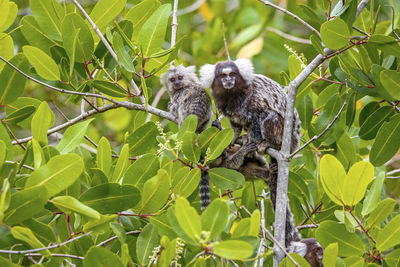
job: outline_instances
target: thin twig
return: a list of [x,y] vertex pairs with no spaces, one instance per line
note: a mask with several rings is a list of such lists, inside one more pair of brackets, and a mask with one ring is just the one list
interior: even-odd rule
[[308,141],[299,148],[289,156],[290,158],[297,154],[297,153],[303,149],[307,146],[314,141],[319,139],[320,138],[331,128],[332,128],[333,124],[337,121],[341,114],[347,104],[348,98],[348,85],[346,80],[346,96],[345,100],[340,109],[336,115],[333,119],[319,135],[316,135],[314,136]]
[[[131,102],[125,101],[121,101],[123,102],[119,102],[108,104],[98,108],[98,110],[90,110],[84,113],[79,115],[76,117],[65,123],[52,128],[47,131],[47,135],[57,132],[70,126],[89,117],[99,113],[102,113],[109,110],[114,109],[121,107],[124,107],[130,110],[137,110],[146,111],[145,105],[137,104]],[[154,108],[155,107],[148,106],[148,112],[171,121],[176,122],[176,118],[168,112]],[[20,143],[25,143],[31,140],[32,136],[25,138],[16,140],[11,143],[14,145]]]
[[[117,236],[114,236],[110,238],[101,242],[98,244],[96,245],[98,246],[102,246],[118,238]],[[127,235],[137,234],[141,233],[141,231],[135,230],[136,231],[131,231],[124,233]]]
[[60,243],[59,243],[42,248],[38,248],[29,250],[23,250],[19,251],[11,250],[0,250],[0,253],[15,254],[25,254],[32,253],[40,251],[49,250],[49,249],[58,248],[63,246],[74,241],[86,236],[90,235],[93,232],[88,232],[88,233],[78,236],[64,242]]
[[11,130],[5,121],[2,121],[3,125],[5,126],[7,130],[13,138],[17,143],[23,150],[26,150],[26,148],[22,143],[18,143],[17,139],[18,141],[18,139]]
[[302,24],[313,32],[319,37],[321,37],[319,32],[313,27],[302,19],[296,15],[285,9],[266,0],[258,0],[268,6],[270,6],[290,16],[301,23]]
[[225,50],[227,55],[228,61],[232,61],[231,60],[229,52],[227,43],[225,33],[224,22],[222,25],[223,38],[225,47]]
[[266,30],[274,33],[284,38],[294,42],[303,44],[312,45],[312,42],[308,39],[306,39],[291,35],[281,31],[275,28],[271,27],[266,27]]
[[[258,267],[263,267],[263,264],[264,260],[262,256],[265,252],[264,244],[265,240],[265,233],[266,232],[262,231],[262,236],[260,240],[260,243],[258,251],[256,257],[257,260],[255,261],[254,266],[255,267],[260,266]],[[265,223],[266,225],[265,218],[265,211],[264,200],[265,200],[267,195],[266,194],[264,189],[263,188],[260,201],[261,213],[261,218],[260,225],[261,229],[265,228]]]
[[356,15],[354,19],[354,23],[355,22],[361,13],[362,11],[366,6],[369,2],[369,0],[362,0],[358,6],[357,9]]
[[300,225],[296,227],[298,230],[306,229],[311,228],[318,228],[319,226],[319,224],[308,224],[306,225]]
[[[174,0],[174,3],[172,15],[171,32],[171,49],[176,43],[176,37],[178,24],[177,20],[177,16],[178,6],[179,0]],[[174,59],[170,64],[170,67],[174,67],[175,65]]]
[[[34,168],[30,166],[24,164],[21,166],[32,171],[34,171]],[[18,163],[19,162],[10,161],[6,161],[8,160],[4,161],[5,163],[14,164]]]
[[[53,253],[55,254],[51,254],[50,256],[55,257],[61,257],[77,259],[83,260],[84,258],[85,257],[75,255],[63,254]],[[43,256],[42,254],[38,253],[29,253],[25,254],[25,256]]]
[[191,5],[182,9],[178,10],[177,13],[178,16],[184,15],[188,13],[190,13],[196,10],[207,1],[205,0],[199,0],[197,1]]
[[386,173],[387,176],[395,174],[400,172],[400,169],[396,169],[391,171]]

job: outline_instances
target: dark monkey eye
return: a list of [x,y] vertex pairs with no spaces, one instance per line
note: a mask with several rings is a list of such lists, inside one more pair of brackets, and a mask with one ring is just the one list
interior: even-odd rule
[[170,81],[173,82],[175,81],[175,78],[171,78]]
[[183,79],[183,76],[180,75],[179,77],[178,75],[178,79],[181,80]]

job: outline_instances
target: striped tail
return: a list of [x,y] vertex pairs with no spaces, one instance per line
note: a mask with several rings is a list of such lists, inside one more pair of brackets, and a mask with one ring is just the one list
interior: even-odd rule
[[199,185],[200,196],[200,200],[201,206],[202,211],[204,211],[210,203],[210,194],[209,177],[208,172],[204,171],[201,171],[201,177]]

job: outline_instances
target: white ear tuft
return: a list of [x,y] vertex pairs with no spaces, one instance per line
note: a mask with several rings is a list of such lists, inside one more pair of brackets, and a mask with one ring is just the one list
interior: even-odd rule
[[201,67],[199,72],[200,74],[200,80],[204,88],[210,88],[212,84],[215,77],[215,65],[207,64]]
[[235,61],[234,62],[237,66],[241,75],[248,84],[252,82],[254,75],[254,70],[252,62],[248,59],[243,58],[239,59],[238,59]]
[[196,70],[196,67],[194,66],[190,66],[186,67],[187,71],[191,72],[195,74]]

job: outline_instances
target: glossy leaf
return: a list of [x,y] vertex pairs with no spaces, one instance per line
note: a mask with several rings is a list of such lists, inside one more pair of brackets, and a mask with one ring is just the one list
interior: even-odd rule
[[55,81],[60,80],[60,73],[57,65],[53,59],[40,49],[36,47],[30,46],[24,46],[23,49],[24,54],[27,58],[28,60],[33,66],[38,74],[39,75],[45,79],[51,81]]
[[366,119],[362,125],[361,125],[359,134],[361,139],[368,140],[374,139],[379,129],[384,122],[389,120],[391,116],[393,116],[395,113],[392,107],[388,106],[384,106],[376,110]]
[[0,32],[2,32],[8,29],[13,23],[18,13],[18,7],[16,3],[12,1],[5,0],[1,1],[3,2],[0,6],[0,7],[2,11],[2,17],[0,20]]
[[121,36],[118,32],[114,32],[113,37],[113,47],[120,63],[126,70],[130,72],[134,72],[135,70],[132,60],[125,48],[123,40]]
[[188,243],[192,245],[198,245],[196,239],[195,239],[191,237],[187,234],[186,233],[178,221],[178,219],[176,213],[176,206],[172,206],[174,207],[169,208],[167,213],[168,215],[168,217],[169,223],[177,235]]
[[184,197],[189,197],[199,185],[200,180],[201,172],[199,168],[195,168],[191,170],[190,171],[188,167],[186,167],[179,169],[174,175],[173,173],[172,188],[172,192],[179,196]]
[[244,241],[238,240],[225,240],[227,241],[222,241],[214,246],[214,250],[215,254],[224,258],[235,260],[245,259],[250,257],[252,255],[253,251],[253,247],[248,243]]
[[82,203],[94,209],[103,214],[110,214],[120,212],[131,208],[137,204],[140,200],[140,194],[139,190],[135,187],[130,185],[121,185],[117,183],[107,183],[109,184],[104,184],[93,187],[84,192],[79,199]]
[[40,105],[33,116],[31,123],[32,135],[39,143],[43,145],[47,145],[48,143],[47,133],[48,129],[52,126],[52,112],[50,108],[47,103],[48,102],[43,101]]
[[118,215],[110,215],[106,216],[104,215],[100,215],[100,219],[98,220],[91,220],[85,224],[84,223],[83,230],[84,232],[88,232],[92,231],[95,233],[104,233],[109,231],[109,225],[112,221],[113,222],[117,221],[118,217]]
[[34,171],[30,176],[26,184],[26,188],[33,187],[38,187],[46,190],[47,196],[48,198],[52,196],[57,194],[71,185],[78,179],[83,170],[84,165],[81,157],[76,154],[66,154],[64,155],[59,155],[51,158],[47,164]]
[[[20,74],[9,65],[5,65],[2,70],[0,76],[0,104],[5,105],[13,102],[23,93],[25,88],[26,78]],[[26,58],[23,54],[18,54],[12,58],[11,57],[10,63],[25,73],[27,73],[29,69],[29,64]]]
[[116,16],[122,11],[125,6],[126,2],[126,0],[99,0],[89,15],[95,24],[99,29],[102,33],[104,33],[108,24],[113,21]]
[[61,21],[64,15],[64,11],[60,4],[55,0],[30,0],[30,7],[33,15],[40,27],[44,32],[47,35],[52,39],[58,41],[62,41],[61,34]]
[[361,213],[364,216],[368,214],[373,210],[375,209],[378,204],[378,203],[381,198],[381,194],[383,185],[385,178],[385,173],[382,172],[378,174],[376,178],[373,182],[367,195],[364,201],[363,206]]
[[86,133],[87,128],[90,123],[95,119],[93,118],[73,125],[67,128],[62,139],[56,147],[60,154],[64,154],[72,151],[78,146],[82,143],[83,138]]
[[218,199],[213,200],[206,209],[201,216],[202,230],[210,232],[209,237],[210,240],[218,236],[224,230],[228,220],[229,208],[227,202],[221,199],[217,198]]
[[103,136],[100,140],[98,144],[97,151],[96,159],[97,167],[101,170],[107,175],[109,174],[111,168],[112,162],[112,155],[111,146],[108,140],[108,139]]
[[391,199],[385,199],[381,201],[380,201],[374,210],[371,212],[366,221],[366,223],[369,227],[378,226],[392,213],[395,206],[397,202],[395,200]]
[[136,254],[138,258],[140,264],[144,265],[148,264],[150,259],[153,254],[153,249],[158,246],[159,242],[159,239],[156,228],[151,224],[147,224],[143,229],[138,238],[136,244]]
[[147,20],[143,25],[139,33],[138,38],[138,44],[142,49],[144,56],[149,56],[161,49],[165,37],[166,31],[168,24],[168,20],[171,10],[171,4],[166,4],[159,7]]
[[109,250],[105,248],[96,246],[94,246],[89,249],[84,258],[83,262],[83,266],[86,267],[90,267],[94,266],[101,267],[107,267],[111,266],[116,267],[122,267],[124,266],[118,256]]
[[245,180],[243,175],[239,172],[231,169],[223,168],[212,168],[209,172],[210,180],[218,187],[223,190],[234,189],[244,184]]
[[180,226],[187,235],[193,240],[199,240],[201,235],[201,222],[200,217],[195,210],[185,198],[181,197],[176,200],[175,207],[175,214],[177,219]]
[[364,252],[364,244],[361,239],[357,234],[353,233],[349,233],[345,228],[345,226],[333,221],[323,221],[320,225],[316,231],[316,237],[318,241],[323,247],[327,247],[329,244],[337,242],[339,247],[338,255],[343,257],[350,256],[361,256]]
[[93,219],[96,220],[100,219],[100,214],[95,210],[85,205],[73,197],[69,196],[59,196],[52,199],[51,202],[62,211],[68,213],[75,212],[89,219]]
[[183,137],[182,151],[184,154],[186,158],[195,163],[199,162],[200,156],[200,149],[197,145],[197,136],[195,133],[191,132],[186,132]]
[[348,28],[346,24],[342,19],[338,18],[336,18],[336,19],[324,22],[321,26],[321,38],[323,42],[328,48],[333,49],[339,49],[343,47],[347,44],[349,43],[350,33]]
[[212,154],[208,155],[208,160],[212,160],[218,158],[222,153],[225,148],[230,144],[233,139],[234,135],[234,131],[231,129],[224,129],[218,133],[210,143],[209,148]]
[[324,251],[323,259],[323,263],[325,267],[335,267],[336,265],[336,259],[338,255],[338,243],[332,243],[326,247]]
[[158,133],[158,132],[157,128],[153,122],[147,122],[147,123],[137,129],[131,134],[127,137],[127,142],[129,143],[131,156],[141,155],[151,151],[157,142],[156,137]]
[[127,144],[125,144],[122,148],[117,162],[115,167],[111,181],[112,182],[118,182],[125,172],[128,167],[130,163],[129,156],[129,145]]
[[125,20],[126,19],[132,22],[133,26],[133,31],[132,38],[137,39],[141,28],[146,21],[154,12],[160,5],[159,1],[155,0],[144,0],[135,5],[134,7],[129,10],[125,16]]
[[139,207],[134,209],[138,210],[138,213],[150,213],[158,211],[166,202],[168,198],[169,194],[169,186],[168,175],[166,171],[162,169],[158,171],[157,175],[150,179],[146,181],[143,187],[142,194],[141,202],[139,203]]
[[123,178],[122,184],[129,184],[139,187],[137,188],[142,188],[144,183],[150,178],[156,175],[160,167],[160,163],[158,157],[152,154],[145,154],[134,162],[127,170]]
[[[10,35],[5,34],[0,32],[0,53],[3,58],[9,61],[14,55],[14,44],[13,40]],[[2,61],[0,63],[0,72],[6,63]]]
[[[16,226],[11,228],[11,232],[14,238],[21,240],[28,244],[31,248],[41,248],[45,247],[37,238],[32,232],[29,228],[18,226]],[[50,255],[50,252],[47,250],[45,250],[41,252],[41,254],[46,255]]]
[[185,134],[189,132],[193,133],[196,131],[198,120],[197,116],[193,114],[191,114],[185,118],[183,122],[179,127],[179,129],[177,134],[177,138],[182,140],[183,139]]
[[89,86],[94,88],[101,92],[110,96],[117,97],[126,97],[128,93],[122,89],[122,88],[115,84],[109,81],[99,80],[92,80],[87,83]]
[[332,201],[339,205],[342,205],[342,202],[339,200],[342,200],[342,189],[345,182],[346,173],[342,165],[334,156],[328,154],[323,156],[320,162],[320,174],[321,182],[325,191]]
[[400,114],[397,114],[390,119],[390,121],[384,123],[378,132],[374,143],[371,148],[370,157],[371,163],[375,165],[375,166],[379,166],[383,164],[391,158],[396,153],[400,146],[400,140],[399,136],[400,130]]
[[34,113],[36,109],[34,106],[31,106],[29,105],[15,111],[8,115],[6,119],[4,120],[8,123],[16,123],[20,122],[24,120]]
[[379,251],[385,251],[399,244],[400,242],[400,215],[398,215],[395,217],[380,231],[378,236],[376,240],[376,246]]
[[371,163],[364,161],[360,161],[353,165],[350,169],[346,177],[343,187],[342,194],[344,203],[349,206],[353,206],[359,202],[364,196],[369,183],[373,181],[374,175],[374,168]]
[[400,84],[400,73],[394,70],[384,70],[380,72],[380,80],[383,85],[388,93],[395,99],[400,99],[400,92],[395,88],[399,88]]

